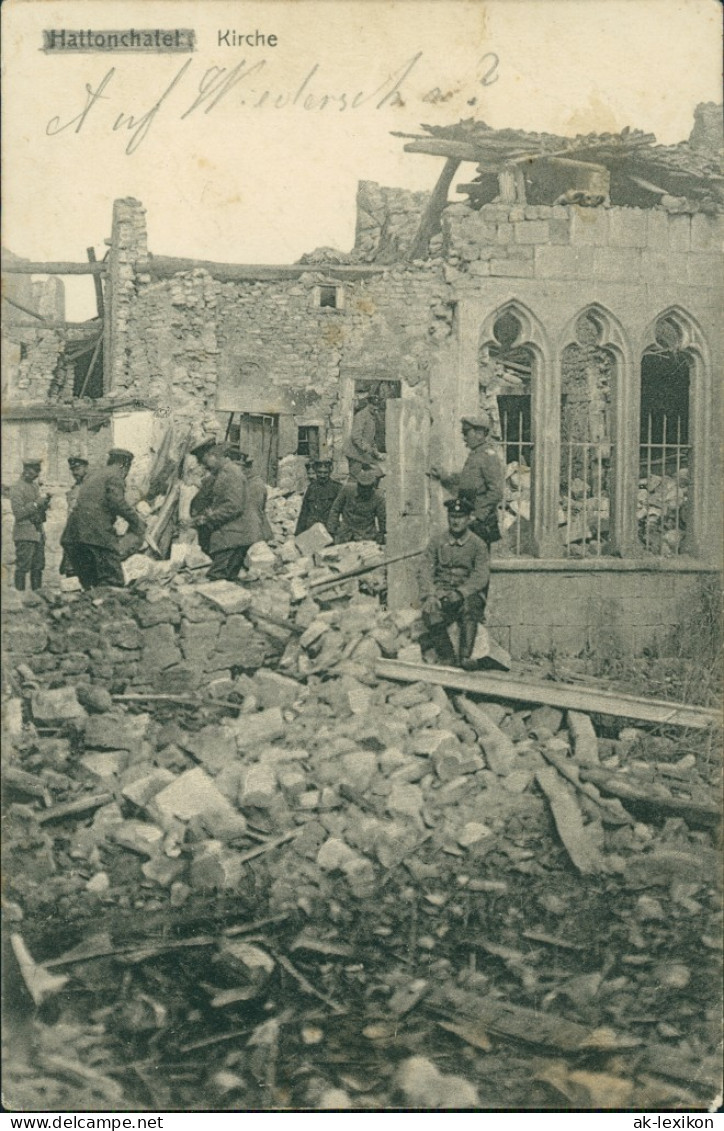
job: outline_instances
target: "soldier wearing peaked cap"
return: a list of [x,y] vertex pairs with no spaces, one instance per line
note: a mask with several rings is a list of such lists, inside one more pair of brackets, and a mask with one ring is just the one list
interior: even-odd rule
[[431,469],[430,476],[438,479],[446,490],[456,493],[460,497],[466,497],[473,503],[473,516],[470,526],[471,531],[484,540],[489,548],[492,543],[501,540],[497,519],[497,507],[503,501],[504,485],[504,468],[502,460],[489,436],[493,422],[485,412],[477,415],[462,417],[461,424],[463,439],[469,451],[465,464],[460,472],[449,476],[441,474],[437,469]]
[[59,569],[62,576],[75,576],[75,571],[71,557],[66,549],[66,542],[73,542],[71,516],[77,500],[81,485],[87,475],[89,467],[89,461],[82,456],[69,456],[67,462],[74,482],[66,493],[67,511],[66,524],[60,539],[60,543],[63,550],[63,554]]
[[342,487],[340,482],[332,478],[332,459],[317,459],[312,462],[313,476],[304,495],[296,527],[295,534],[300,534],[317,523],[328,524],[330,511]]
[[[201,508],[194,508],[192,523],[200,533],[199,544],[212,557],[212,564],[207,575],[209,580],[234,580],[238,575],[250,546],[246,516],[248,501],[246,477],[239,463],[229,460],[226,446],[222,444],[205,445],[200,458],[212,481]],[[202,530],[204,539],[202,544],[201,535]],[[202,489],[207,485],[205,480]]]
[[130,532],[141,538],[145,529],[144,522],[125,497],[125,481],[135,455],[126,449],[115,448],[108,451],[107,466],[89,471],[80,486],[74,507],[70,515],[61,541],[70,566],[84,589],[105,585],[120,588],[125,584],[122,570],[118,536],[113,525],[117,517],[126,519]]
[[16,557],[14,579],[15,588],[22,591],[26,588],[26,582],[29,573],[31,589],[36,590],[41,587],[45,560],[44,548],[45,540],[44,526],[51,496],[41,494],[37,481],[42,467],[40,459],[25,459],[23,463],[22,475],[10,488],[9,497],[14,518],[13,537]]
[[327,527],[337,543],[369,540],[383,543],[386,535],[386,504],[384,495],[377,485],[382,473],[378,467],[368,463],[362,463],[355,479],[351,479],[342,486],[330,510]]
[[466,496],[447,500],[448,531],[432,539],[417,571],[424,623],[439,659],[444,663],[456,663],[455,653],[447,629],[456,622],[459,627],[459,664],[465,669],[474,667],[471,657],[479,623],[483,622],[489,577],[489,556],[486,543],[472,531],[473,504]]

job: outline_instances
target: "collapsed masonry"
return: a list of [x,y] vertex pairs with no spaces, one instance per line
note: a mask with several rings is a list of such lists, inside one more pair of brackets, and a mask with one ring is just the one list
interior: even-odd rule
[[[344,476],[343,446],[359,396],[373,388],[385,397],[389,555],[422,543],[442,517],[441,499],[423,475],[431,463],[449,470],[463,463],[458,417],[484,408],[492,413],[507,471],[502,543],[496,548],[492,592],[496,609],[524,608],[519,619],[501,614],[501,642],[509,651],[608,649],[620,654],[667,647],[701,584],[718,566],[717,400],[719,255],[722,189],[716,107],[704,106],[688,142],[665,148],[639,131],[565,139],[465,123],[414,137],[405,149],[446,160],[439,182],[431,194],[404,192],[361,181],[355,247],[349,254],[321,247],[293,265],[253,267],[151,255],[143,208],[137,200],[117,200],[106,260],[82,265],[98,284],[100,316],[81,327],[55,326],[46,311],[22,315],[31,300],[12,295],[6,348],[10,350],[5,483],[31,446],[48,452],[46,479],[56,497],[50,515],[62,527],[69,447],[96,459],[112,445],[143,449],[134,467],[140,484],[172,425],[239,440],[272,484],[282,468],[325,450],[335,458],[335,475]],[[389,570],[388,589],[392,607],[414,600],[413,571],[404,563]],[[459,183],[467,203],[448,200],[459,165],[476,164],[478,180]],[[5,263],[12,283],[25,284],[34,264]],[[525,609],[530,570],[535,570],[539,598],[532,613]],[[63,337],[67,364],[49,366],[45,351],[56,348]]]

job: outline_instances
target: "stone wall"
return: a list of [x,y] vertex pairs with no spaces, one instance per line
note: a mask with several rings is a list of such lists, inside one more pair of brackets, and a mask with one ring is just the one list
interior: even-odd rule
[[609,561],[599,569],[565,567],[563,563],[532,561],[494,562],[489,595],[487,623],[494,638],[517,659],[532,653],[575,655],[584,653],[603,658],[643,654],[645,650],[667,656],[687,654],[696,641],[692,633],[704,587],[718,583],[718,573],[691,565],[651,571],[639,563]]
[[413,191],[383,186],[373,181],[360,181],[358,185],[356,230],[353,256],[367,262],[393,263],[405,258],[412,245],[424,210],[430,195],[427,191]]

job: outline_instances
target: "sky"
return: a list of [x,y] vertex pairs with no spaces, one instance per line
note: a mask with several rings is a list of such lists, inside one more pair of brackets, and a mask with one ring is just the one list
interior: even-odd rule
[[[471,116],[491,126],[570,134],[640,127],[667,144],[688,138],[697,103],[721,100],[721,8],[718,0],[256,0],[10,0],[2,6],[2,60],[4,192],[3,245],[31,260],[85,260],[88,245],[103,255],[115,198],[133,196],[145,205],[152,253],[243,263],[290,263],[317,246],[350,249],[354,241],[356,183],[361,179],[416,189],[431,189],[440,174],[442,159],[403,152],[404,141],[391,131],[419,132],[421,123],[448,124]],[[193,28],[197,44],[194,54],[43,53],[42,30],[105,30]],[[76,278],[66,285],[68,318],[87,318],[95,312],[91,278]],[[265,43],[235,45],[233,33],[263,37]],[[457,180],[468,180],[474,166],[462,166]]]

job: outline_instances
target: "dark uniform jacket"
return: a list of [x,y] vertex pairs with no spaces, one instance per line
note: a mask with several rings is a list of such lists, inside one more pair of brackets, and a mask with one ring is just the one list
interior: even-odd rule
[[327,525],[331,508],[343,485],[332,478],[325,482],[314,481],[310,483],[304,495],[296,527],[295,534],[300,534],[315,524],[320,523]]
[[330,511],[328,529],[338,542],[349,541],[374,540],[383,541],[386,530],[386,512],[385,497],[377,487],[368,495],[360,495],[355,482],[342,487]]
[[248,541],[249,525],[246,518],[247,498],[247,484],[243,470],[227,459],[223,461],[214,478],[210,502],[202,511],[203,523],[211,533],[209,548],[211,554],[224,550],[252,544]]
[[489,554],[485,542],[468,529],[458,538],[447,532],[432,539],[417,571],[421,600],[457,589],[465,598],[483,591],[489,582]]
[[131,532],[140,535],[144,533],[144,524],[137,512],[125,498],[125,481],[120,465],[111,465],[88,472],[80,487],[75,504],[68,518],[61,542],[65,546],[75,543],[80,543],[118,550],[118,537],[114,528],[115,518],[120,517],[127,521]]
[[14,542],[26,541],[31,542],[44,542],[43,526],[46,515],[46,509],[41,502],[41,496],[39,488],[36,482],[30,482],[25,479],[20,479],[11,486],[9,494],[12,510],[14,517],[13,538]]
[[449,476],[441,476],[441,484],[448,490],[467,495],[474,504],[474,517],[479,520],[485,520],[503,499],[505,473],[502,461],[493,443],[486,436],[478,446],[471,449],[460,473]]

